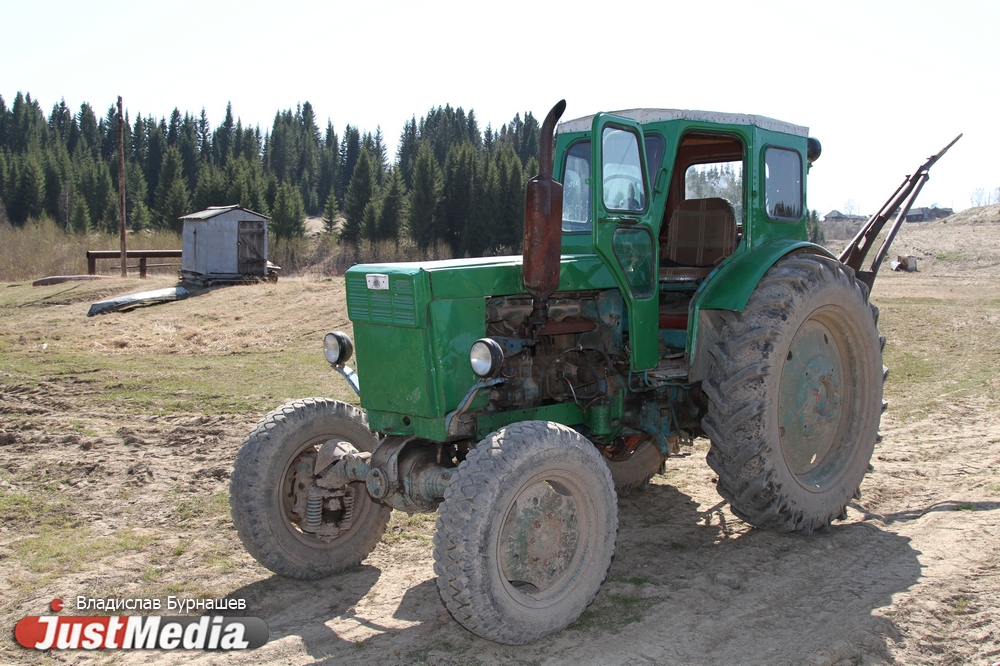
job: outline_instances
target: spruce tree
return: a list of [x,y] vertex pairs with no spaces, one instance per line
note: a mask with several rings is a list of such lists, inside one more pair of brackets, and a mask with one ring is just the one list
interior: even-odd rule
[[440,188],[440,179],[436,160],[429,144],[424,143],[419,146],[413,173],[413,188],[409,195],[407,225],[409,234],[423,251],[435,243],[434,222]]
[[146,203],[147,185],[141,167],[134,161],[128,161],[126,165],[126,221],[129,227],[134,230],[139,230],[149,226],[151,221],[150,213]]
[[337,199],[334,191],[331,190],[324,207],[323,222],[324,233],[331,234],[335,231],[339,212]]
[[361,222],[362,234],[365,239],[371,242],[375,242],[379,240],[378,235],[378,229],[379,215],[378,202],[374,197],[365,207],[363,213]]
[[160,174],[165,154],[167,150],[165,131],[165,124],[157,122],[150,116],[146,123],[147,136],[146,147],[146,160],[144,166],[145,177],[149,188],[149,198],[146,202],[155,209],[155,194],[159,184]]
[[217,128],[213,136],[212,144],[214,160],[217,166],[224,167],[229,159],[232,146],[231,145],[234,131],[235,121],[233,115],[231,102],[227,102],[226,113],[223,124]]
[[497,234],[496,241],[498,245],[508,247],[514,252],[518,252],[523,241],[524,189],[524,180],[520,159],[512,146],[506,143],[498,149],[496,159],[498,178],[498,191],[499,201],[496,224]]
[[448,152],[443,170],[441,196],[438,202],[438,214],[435,223],[435,240],[443,240],[447,242],[456,256],[462,256],[465,252],[462,242],[465,236],[465,227],[471,217],[476,185],[476,152],[471,143],[455,143]]
[[116,197],[107,163],[85,155],[75,162],[76,182],[76,189],[86,202],[91,223],[94,228],[105,228],[111,231],[117,230]]
[[207,161],[211,159],[211,127],[204,107],[203,106],[197,125],[197,135],[199,147],[199,155],[201,159]]
[[405,123],[400,136],[397,154],[397,162],[403,182],[408,190],[412,189],[413,183],[413,174],[418,148],[417,124],[415,117]]
[[473,211],[465,230],[463,244],[470,256],[482,256],[496,253],[497,248],[501,245],[499,232],[497,225],[499,202],[499,183],[496,163],[485,152],[480,158],[479,175],[477,179]]
[[340,187],[336,190],[345,196],[361,151],[361,145],[360,134],[358,128],[347,125],[345,128],[340,147],[341,154],[340,159],[339,173],[340,179]]
[[179,125],[178,132],[177,146],[182,162],[182,172],[189,187],[194,187],[198,181],[199,171],[201,164],[199,157],[199,149],[197,125],[195,118],[186,113]]
[[92,157],[97,158],[101,147],[100,134],[98,129],[96,116],[92,108],[88,103],[84,102],[81,106],[77,121],[80,133],[78,142],[75,148],[77,152],[82,151],[88,152]]
[[[171,229],[178,225],[176,217],[190,212],[190,203],[187,192],[187,185],[184,181],[180,154],[176,147],[169,147],[165,154],[154,195],[153,213],[161,228]],[[185,196],[183,200],[179,195],[176,183],[184,188]],[[185,209],[177,213],[179,208]],[[171,201],[168,206],[168,197]]]
[[190,199],[187,187],[182,177],[179,176],[172,181],[163,203],[159,211],[161,216],[161,227],[178,233],[182,231],[183,223],[179,218],[191,212]]
[[806,223],[808,241],[814,243],[821,245],[825,243],[825,233],[820,223],[818,211],[811,209],[808,213]]
[[405,195],[403,181],[398,168],[391,169],[387,177],[387,181],[380,207],[376,237],[381,240],[391,240],[398,243],[402,221],[404,217]]
[[346,194],[344,212],[346,220],[341,232],[341,240],[351,243],[357,243],[363,232],[362,219],[367,205],[372,199],[376,187],[370,158],[367,151],[361,150]]
[[71,218],[70,229],[77,234],[85,234],[89,231],[91,224],[90,217],[87,209],[87,205],[82,196],[76,194]]
[[[199,172],[194,196],[193,207],[197,210],[203,210],[211,206],[229,205],[230,201],[227,197],[227,184],[225,173],[211,162],[203,163]],[[244,177],[241,172],[237,178],[243,182]],[[235,203],[239,203],[238,196]]]
[[277,189],[271,218],[270,231],[275,240],[286,239],[301,237],[305,235],[305,211],[299,190],[287,182],[281,184]]
[[13,197],[8,206],[8,211],[12,223],[21,227],[30,218],[39,217],[44,209],[45,192],[44,188],[45,180],[43,171],[36,154],[30,152],[18,161],[15,190]]

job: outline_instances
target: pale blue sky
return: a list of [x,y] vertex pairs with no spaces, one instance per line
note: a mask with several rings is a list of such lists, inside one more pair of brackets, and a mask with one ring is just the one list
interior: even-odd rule
[[322,125],[328,117],[339,131],[348,123],[373,131],[379,124],[392,146],[406,120],[441,103],[475,109],[481,128],[491,121],[495,128],[526,109],[541,117],[560,97],[568,101],[565,119],[621,108],[664,107],[762,114],[809,127],[825,148],[809,177],[809,206],[825,212],[854,200],[861,213],[873,212],[909,172],[961,131],[966,135],[935,168],[917,204],[967,208],[974,188],[1000,188],[1000,139],[997,128],[1000,3],[990,1],[912,2],[724,2],[682,3],[624,0],[592,8],[580,2],[234,2],[50,1],[0,0],[4,28],[0,51],[0,93],[9,105],[18,91],[30,92],[47,113],[62,97],[73,110],[88,100],[102,116],[120,93],[131,114],[167,116],[174,107],[197,114],[204,107],[214,128],[222,121],[227,100],[244,122],[268,130],[276,111],[310,100]]

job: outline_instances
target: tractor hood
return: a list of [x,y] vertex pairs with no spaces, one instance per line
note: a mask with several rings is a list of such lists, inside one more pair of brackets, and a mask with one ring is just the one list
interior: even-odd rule
[[[486,333],[486,301],[491,296],[524,294],[521,255],[426,262],[358,265],[348,270],[345,277],[348,314],[353,324],[361,398],[373,430],[396,434],[412,433],[431,438],[445,439],[444,416],[455,408],[477,380],[469,365],[469,352],[473,343]],[[590,253],[561,256],[559,291],[615,288],[615,281],[599,257]]]

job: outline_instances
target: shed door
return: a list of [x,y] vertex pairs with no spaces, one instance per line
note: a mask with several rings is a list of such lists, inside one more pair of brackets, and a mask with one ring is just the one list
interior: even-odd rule
[[266,238],[264,221],[240,221],[238,233],[238,273],[243,274],[254,274],[261,275],[265,274]]

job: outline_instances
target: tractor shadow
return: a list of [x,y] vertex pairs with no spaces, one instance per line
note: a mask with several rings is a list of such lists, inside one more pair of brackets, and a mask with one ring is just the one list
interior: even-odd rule
[[659,476],[656,483],[619,500],[619,529],[616,554],[605,583],[591,607],[570,628],[527,646],[502,646],[473,636],[450,618],[441,603],[427,553],[411,551],[412,561],[360,566],[326,580],[305,583],[274,576],[231,592],[230,598],[247,598],[247,614],[261,617],[269,624],[271,646],[265,646],[254,660],[294,660],[291,652],[304,652],[320,663],[539,663],[554,664],[615,663],[783,663],[857,661],[867,656],[890,662],[889,645],[903,638],[885,610],[895,594],[909,590],[921,578],[921,565],[909,539],[864,521],[835,524],[831,532],[807,537],[753,530],[733,516],[724,502],[700,502],[680,488],[716,501],[703,487],[665,485]]
[[[563,634],[576,633],[580,640],[596,630],[626,638],[607,646],[609,659],[615,649],[671,663],[796,663],[818,659],[824,661],[855,660],[868,655],[889,659],[889,643],[901,640],[901,633],[882,610],[892,605],[893,595],[908,590],[920,580],[922,568],[910,539],[866,522],[835,523],[830,533],[807,536],[754,530],[734,516],[720,497],[711,505],[661,481],[619,500],[619,534],[616,555],[607,580],[590,610]],[[566,662],[582,659],[584,653],[572,647],[564,652]],[[951,505],[934,510],[956,510]]]

